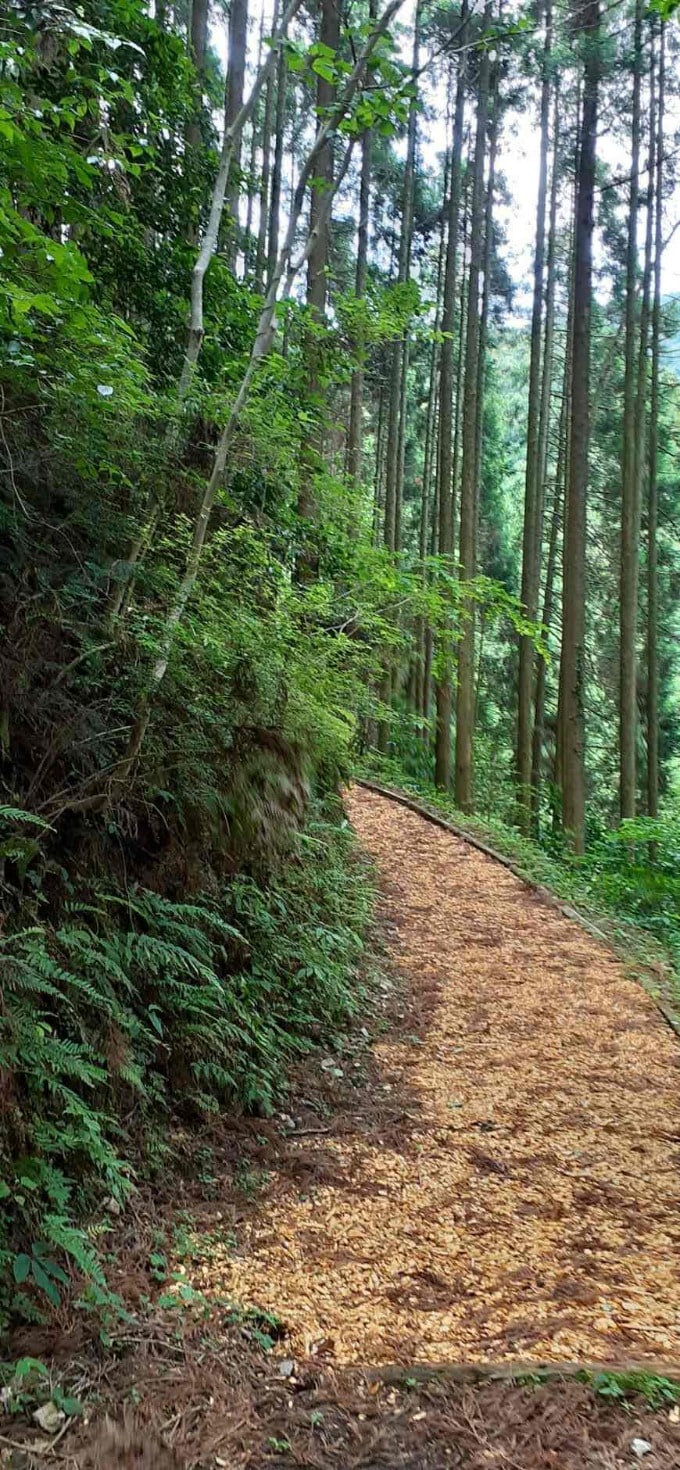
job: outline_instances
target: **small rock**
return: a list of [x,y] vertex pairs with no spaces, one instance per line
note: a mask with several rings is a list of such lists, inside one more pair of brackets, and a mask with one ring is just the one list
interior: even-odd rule
[[670,1423],[675,1424],[680,1424],[680,1405],[676,1404],[669,1412],[668,1418]]
[[118,1218],[122,1213],[122,1207],[119,1201],[115,1197],[111,1195],[104,1202],[104,1209],[109,1213]]
[[631,1442],[631,1448],[636,1457],[641,1459],[652,1451],[653,1447],[651,1443],[644,1439],[640,1438],[634,1438]]
[[291,1359],[283,1359],[278,1364],[277,1368],[278,1376],[285,1378],[289,1378],[293,1376],[295,1372],[295,1361]]
[[49,1401],[33,1412],[32,1418],[46,1434],[53,1434],[57,1432],[65,1419],[65,1414],[53,1401]]

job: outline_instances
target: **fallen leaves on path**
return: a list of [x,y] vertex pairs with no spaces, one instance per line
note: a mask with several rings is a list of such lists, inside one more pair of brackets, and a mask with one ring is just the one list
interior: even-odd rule
[[550,1360],[677,1359],[680,1351],[680,1177],[678,1169],[680,1050],[649,999],[610,953],[492,860],[408,810],[356,787],[348,796],[349,813],[363,844],[378,866],[391,960],[414,997],[406,1025],[377,1044],[373,1097],[357,1094],[355,1112],[344,1111],[325,1136],[300,1139],[309,1181],[301,1185],[287,1174],[273,1180],[237,1256],[211,1262],[212,1286],[243,1302],[275,1311],[286,1323],[295,1353],[321,1352],[341,1364],[529,1358]]

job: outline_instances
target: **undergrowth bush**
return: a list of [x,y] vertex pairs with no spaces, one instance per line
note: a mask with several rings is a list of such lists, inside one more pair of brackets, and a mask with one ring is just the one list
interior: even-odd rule
[[[208,901],[180,903],[139,885],[126,889],[98,884],[66,903],[60,922],[10,926],[0,940],[0,1091],[4,1121],[0,1135],[0,1325],[16,1315],[34,1319],[48,1302],[56,1304],[66,1280],[64,1254],[101,1294],[106,1288],[96,1249],[97,1221],[123,1204],[139,1174],[163,1153],[163,1130],[177,1110],[195,1120],[228,1104],[268,1114],[284,1090],[289,1059],[341,1027],[361,1000],[363,935],[371,912],[371,883],[338,807],[317,806],[304,830],[291,839],[287,859],[264,889],[254,878],[239,873]],[[25,814],[4,811],[4,828],[19,828]]]

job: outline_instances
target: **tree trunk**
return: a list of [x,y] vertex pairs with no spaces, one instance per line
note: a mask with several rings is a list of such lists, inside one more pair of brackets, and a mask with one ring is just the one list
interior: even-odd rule
[[[361,169],[355,286],[355,294],[358,301],[364,297],[367,275],[370,211],[370,201],[372,142],[371,134],[369,130],[362,135],[362,165]],[[362,466],[363,412],[363,343],[358,346],[361,359],[351,376],[347,463],[348,477],[355,486],[361,481]]]
[[[440,358],[439,336],[441,331],[442,296],[446,234],[445,229],[445,217],[448,194],[448,155],[444,171],[441,226],[438,250],[434,329],[431,351],[426,417],[425,440],[419,532],[419,554],[422,570],[422,585],[426,586],[429,578],[426,562],[431,542],[435,510],[432,500],[433,468],[436,464],[435,439],[438,433],[437,392]],[[426,722],[429,718],[431,672],[427,657],[428,641],[431,645],[431,630],[422,614],[417,620],[415,634],[418,675],[416,693],[416,711],[423,717],[422,738],[427,739],[428,731]]]
[[[260,137],[256,110],[253,114],[251,128],[250,150],[247,186],[247,209],[244,236],[244,276],[246,280],[250,277],[253,260],[253,232],[252,228],[256,186],[257,155]],[[260,21],[256,75],[260,71],[262,64],[262,57],[264,42],[264,12]],[[265,130],[263,125],[262,132],[262,150],[264,159],[265,139]]]
[[[400,496],[399,478],[400,456],[400,427],[403,385],[402,380],[404,364],[404,340],[393,344],[391,356],[388,405],[386,456],[384,542],[389,551],[397,551],[400,541],[400,530],[398,512]],[[403,202],[398,261],[397,284],[403,284],[409,279],[412,226],[418,103],[414,94],[409,105],[407,148],[404,172]],[[419,68],[421,0],[417,0],[414,28],[412,74],[416,78]]]
[[[546,270],[545,326],[538,442],[538,498],[540,509],[536,553],[539,569],[541,565],[542,532],[547,483],[554,357],[558,185],[560,174],[559,161],[560,139],[559,82],[556,78],[554,90],[553,119],[553,147]],[[545,580],[542,621],[544,628],[549,628],[553,612],[557,547],[563,507],[564,447],[570,354],[569,327],[565,341],[565,374],[558,432],[557,464],[555,474],[553,503]],[[531,790],[531,819],[534,832],[538,832],[545,718],[546,661],[539,656],[534,683],[534,710],[532,736]]]
[[[563,525],[566,525],[570,478],[570,433],[572,400],[574,329],[574,292],[576,261],[575,242],[576,238],[577,186],[580,159],[582,86],[580,76],[577,81],[577,90],[575,111],[576,123],[576,141],[574,153],[572,197],[569,244],[567,344],[564,368],[564,400],[566,416],[566,427],[564,445],[564,504]],[[560,659],[559,665],[555,740],[554,783],[555,793],[559,792],[559,801],[555,801],[553,811],[553,826],[556,833],[562,829],[563,756],[564,746],[564,664],[561,654],[562,635],[564,626],[564,553],[565,543],[563,538],[561,605]]]
[[279,26],[273,36],[269,53],[254,81],[248,97],[230,126],[225,128],[218,172],[213,189],[208,221],[192,273],[190,319],[187,346],[178,387],[178,395],[181,403],[189,393],[204,334],[203,304],[203,292],[205,276],[217,246],[225,199],[236,144],[246,123],[251,116],[275,64],[276,56],[289,25],[301,6],[303,0],[289,0]]
[[[225,98],[225,130],[231,129],[243,106],[247,42],[248,14],[248,0],[231,0],[229,32],[229,57]],[[235,265],[239,242],[239,221],[238,214],[240,194],[240,173],[242,129],[234,139],[231,170],[227,192],[227,206],[230,218],[230,234],[227,251],[227,257],[232,271]]]
[[655,186],[654,286],[653,291],[651,349],[651,384],[648,455],[647,560],[647,808],[649,817],[657,818],[659,801],[659,658],[658,647],[659,625],[658,564],[658,443],[661,298],[661,265],[662,261],[664,117],[665,91],[665,27],[662,23],[660,28]]
[[[489,52],[484,49],[480,62],[470,224],[470,256],[465,360],[459,560],[461,585],[474,578],[477,509],[476,480],[477,455],[478,371],[480,336],[479,287],[483,256],[484,178],[490,67]],[[474,798],[473,743],[475,664],[474,611],[469,604],[464,613],[464,624],[458,647],[458,678],[456,704],[455,800],[463,812],[472,811]],[[491,16],[491,7],[487,0],[484,14],[486,30]]]
[[378,411],[376,429],[374,477],[373,518],[373,545],[377,548],[380,544],[380,527],[383,495],[384,443],[385,393],[383,380],[381,377],[378,393]]
[[537,544],[536,555],[540,573],[543,523],[546,487],[553,378],[556,277],[558,185],[560,176],[559,160],[560,140],[560,97],[559,78],[555,78],[554,87],[553,122],[553,146],[546,268],[545,324],[538,440],[537,527]]
[[620,813],[622,818],[634,817],[636,809],[637,661],[636,657],[639,547],[636,531],[636,466],[635,440],[636,426],[638,263],[637,228],[639,193],[640,111],[642,51],[642,0],[636,0],[634,39],[631,178],[626,262],[625,353],[624,402],[621,479],[620,619],[620,681],[619,704],[620,756]]
[[[555,480],[542,613],[542,621],[546,632],[551,628],[554,606],[554,591],[560,526],[562,521],[564,498],[564,442],[566,431],[566,423],[560,426],[560,439]],[[542,776],[543,745],[545,732],[546,668],[546,659],[540,658],[538,663],[534,701],[534,719],[532,737],[532,773],[531,790],[534,832],[538,835]]]
[[[313,324],[307,340],[307,392],[318,421],[303,451],[300,488],[297,508],[300,519],[308,524],[303,533],[307,538],[298,555],[296,568],[298,580],[304,583],[315,579],[318,569],[318,557],[308,533],[317,512],[315,482],[323,452],[324,434],[319,356],[320,346],[315,333],[325,319],[330,243],[330,210],[325,208],[325,201],[333,185],[333,140],[330,134],[319,153],[315,176],[310,185],[309,232],[313,243],[308,260],[306,298]],[[335,54],[339,46],[339,11],[335,0],[322,0],[319,41]],[[332,106],[335,95],[334,83],[318,75],[316,97],[317,118],[321,121]]]
[[589,453],[589,409],[593,218],[599,77],[599,41],[600,19],[599,0],[575,0],[577,28],[585,40],[584,84],[576,204],[574,282],[574,319],[571,408],[569,431],[569,486],[565,519],[564,558],[564,604],[562,654],[563,696],[563,827],[575,852],[583,853],[585,842],[585,724],[584,701],[585,660],[586,530]]
[[189,54],[195,68],[199,85],[198,105],[196,110],[198,115],[191,119],[187,132],[187,142],[193,147],[200,145],[200,115],[202,108],[202,100],[200,96],[200,90],[204,78],[207,49],[209,5],[209,0],[192,0],[189,37]]
[[[464,0],[461,16],[463,30],[458,65],[452,136],[442,319],[442,341],[440,349],[437,478],[437,493],[439,520],[438,550],[446,565],[449,576],[453,577],[454,523],[453,443],[454,343],[459,224],[460,220],[461,176],[467,55],[466,45],[467,4]],[[435,785],[447,791],[451,782],[451,754],[453,629],[444,629],[441,638],[441,666],[436,685]]]
[[[475,563],[477,563],[478,526],[483,464],[483,435],[486,362],[488,342],[488,329],[493,239],[493,210],[499,123],[498,86],[498,69],[495,69],[493,93],[492,116],[489,132],[489,157],[484,226],[483,284],[480,320],[477,377],[475,477],[476,481],[475,496],[477,514],[475,522]],[[475,695],[475,712],[479,699]]]
[[[641,295],[635,409],[634,471],[635,496],[634,513],[634,539],[638,554],[636,568],[639,578],[639,552],[644,471],[646,458],[647,414],[647,395],[650,313],[654,236],[655,155],[656,137],[656,82],[654,48],[652,39],[650,57],[648,180],[645,199],[646,221],[644,259]],[[635,700],[636,728],[638,721],[637,680],[636,681]]]
[[[522,563],[521,600],[527,616],[533,621],[537,619],[540,581],[540,539],[538,533],[539,506],[541,372],[543,300],[550,99],[550,61],[552,45],[552,0],[547,0],[545,12],[545,32],[540,117],[540,153],[535,245],[531,331]],[[535,661],[533,643],[529,636],[521,635],[519,641],[517,751],[517,800],[520,825],[525,831],[529,830],[531,819],[531,799],[532,705]]]
[[[193,105],[192,112],[186,127],[186,168],[190,172],[201,144],[201,120],[203,109],[203,90],[208,32],[209,0],[191,0],[188,40],[188,52],[195,69],[195,82],[193,90]],[[195,244],[199,237],[199,227],[198,218],[192,212],[187,228],[187,240],[189,244]]]
[[469,239],[469,177],[463,181],[462,204],[462,228],[458,331],[458,348],[456,368],[454,425],[453,432],[452,486],[453,506],[453,552],[454,566],[456,561],[456,507],[460,477],[462,415],[463,411],[465,354],[465,349],[467,330],[467,295],[469,274],[468,267]]
[[[395,553],[400,549],[401,535],[401,498],[400,469],[406,363],[406,338],[393,344],[390,361],[385,460],[385,501],[383,531],[384,543],[388,551]],[[407,146],[404,174],[403,203],[398,258],[397,283],[402,284],[409,279],[413,208],[413,195],[417,130],[417,97],[414,89],[409,108]],[[380,695],[383,704],[388,705],[392,697],[395,666],[390,662],[385,668],[381,682]],[[418,76],[421,0],[417,0],[414,28],[412,76]],[[378,728],[378,747],[384,754],[388,744],[388,729],[386,721],[381,721]]]
[[274,271],[278,254],[285,134],[287,83],[286,55],[282,51],[279,57],[276,78],[276,101],[274,155],[269,206],[268,239],[266,278],[268,284]]

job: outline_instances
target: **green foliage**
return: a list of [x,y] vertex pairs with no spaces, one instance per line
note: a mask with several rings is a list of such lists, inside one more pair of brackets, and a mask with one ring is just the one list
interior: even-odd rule
[[651,931],[672,954],[676,969],[680,972],[680,816],[673,807],[659,821],[642,818],[622,822],[615,831],[605,831],[593,836],[586,861],[586,880],[594,903],[619,914]]
[[604,1372],[594,1375],[590,1380],[593,1388],[599,1397],[627,1405],[641,1398],[651,1411],[658,1411],[680,1403],[680,1382],[657,1375],[652,1372],[634,1371],[616,1373]]
[[173,902],[150,890],[95,888],[86,901],[74,900],[58,929],[44,922],[4,935],[0,957],[4,1003],[0,1026],[0,1064],[5,1112],[14,1122],[3,1135],[0,1211],[0,1262],[4,1275],[2,1311],[34,1314],[44,1299],[55,1306],[68,1279],[59,1259],[65,1256],[100,1288],[105,1285],[95,1248],[96,1236],[84,1233],[77,1223],[85,1208],[94,1218],[107,1210],[107,1198],[123,1204],[134,1183],[128,1161],[134,1138],[124,1118],[134,1117],[135,1149],[178,1108],[189,1118],[215,1112],[223,1101],[268,1113],[285,1086],[286,1061],[315,1042],[335,1034],[361,1002],[363,934],[370,913],[371,890],[346,825],[338,823],[336,811],[320,811],[288,845],[287,864],[265,892],[252,877],[235,876],[211,902]]

